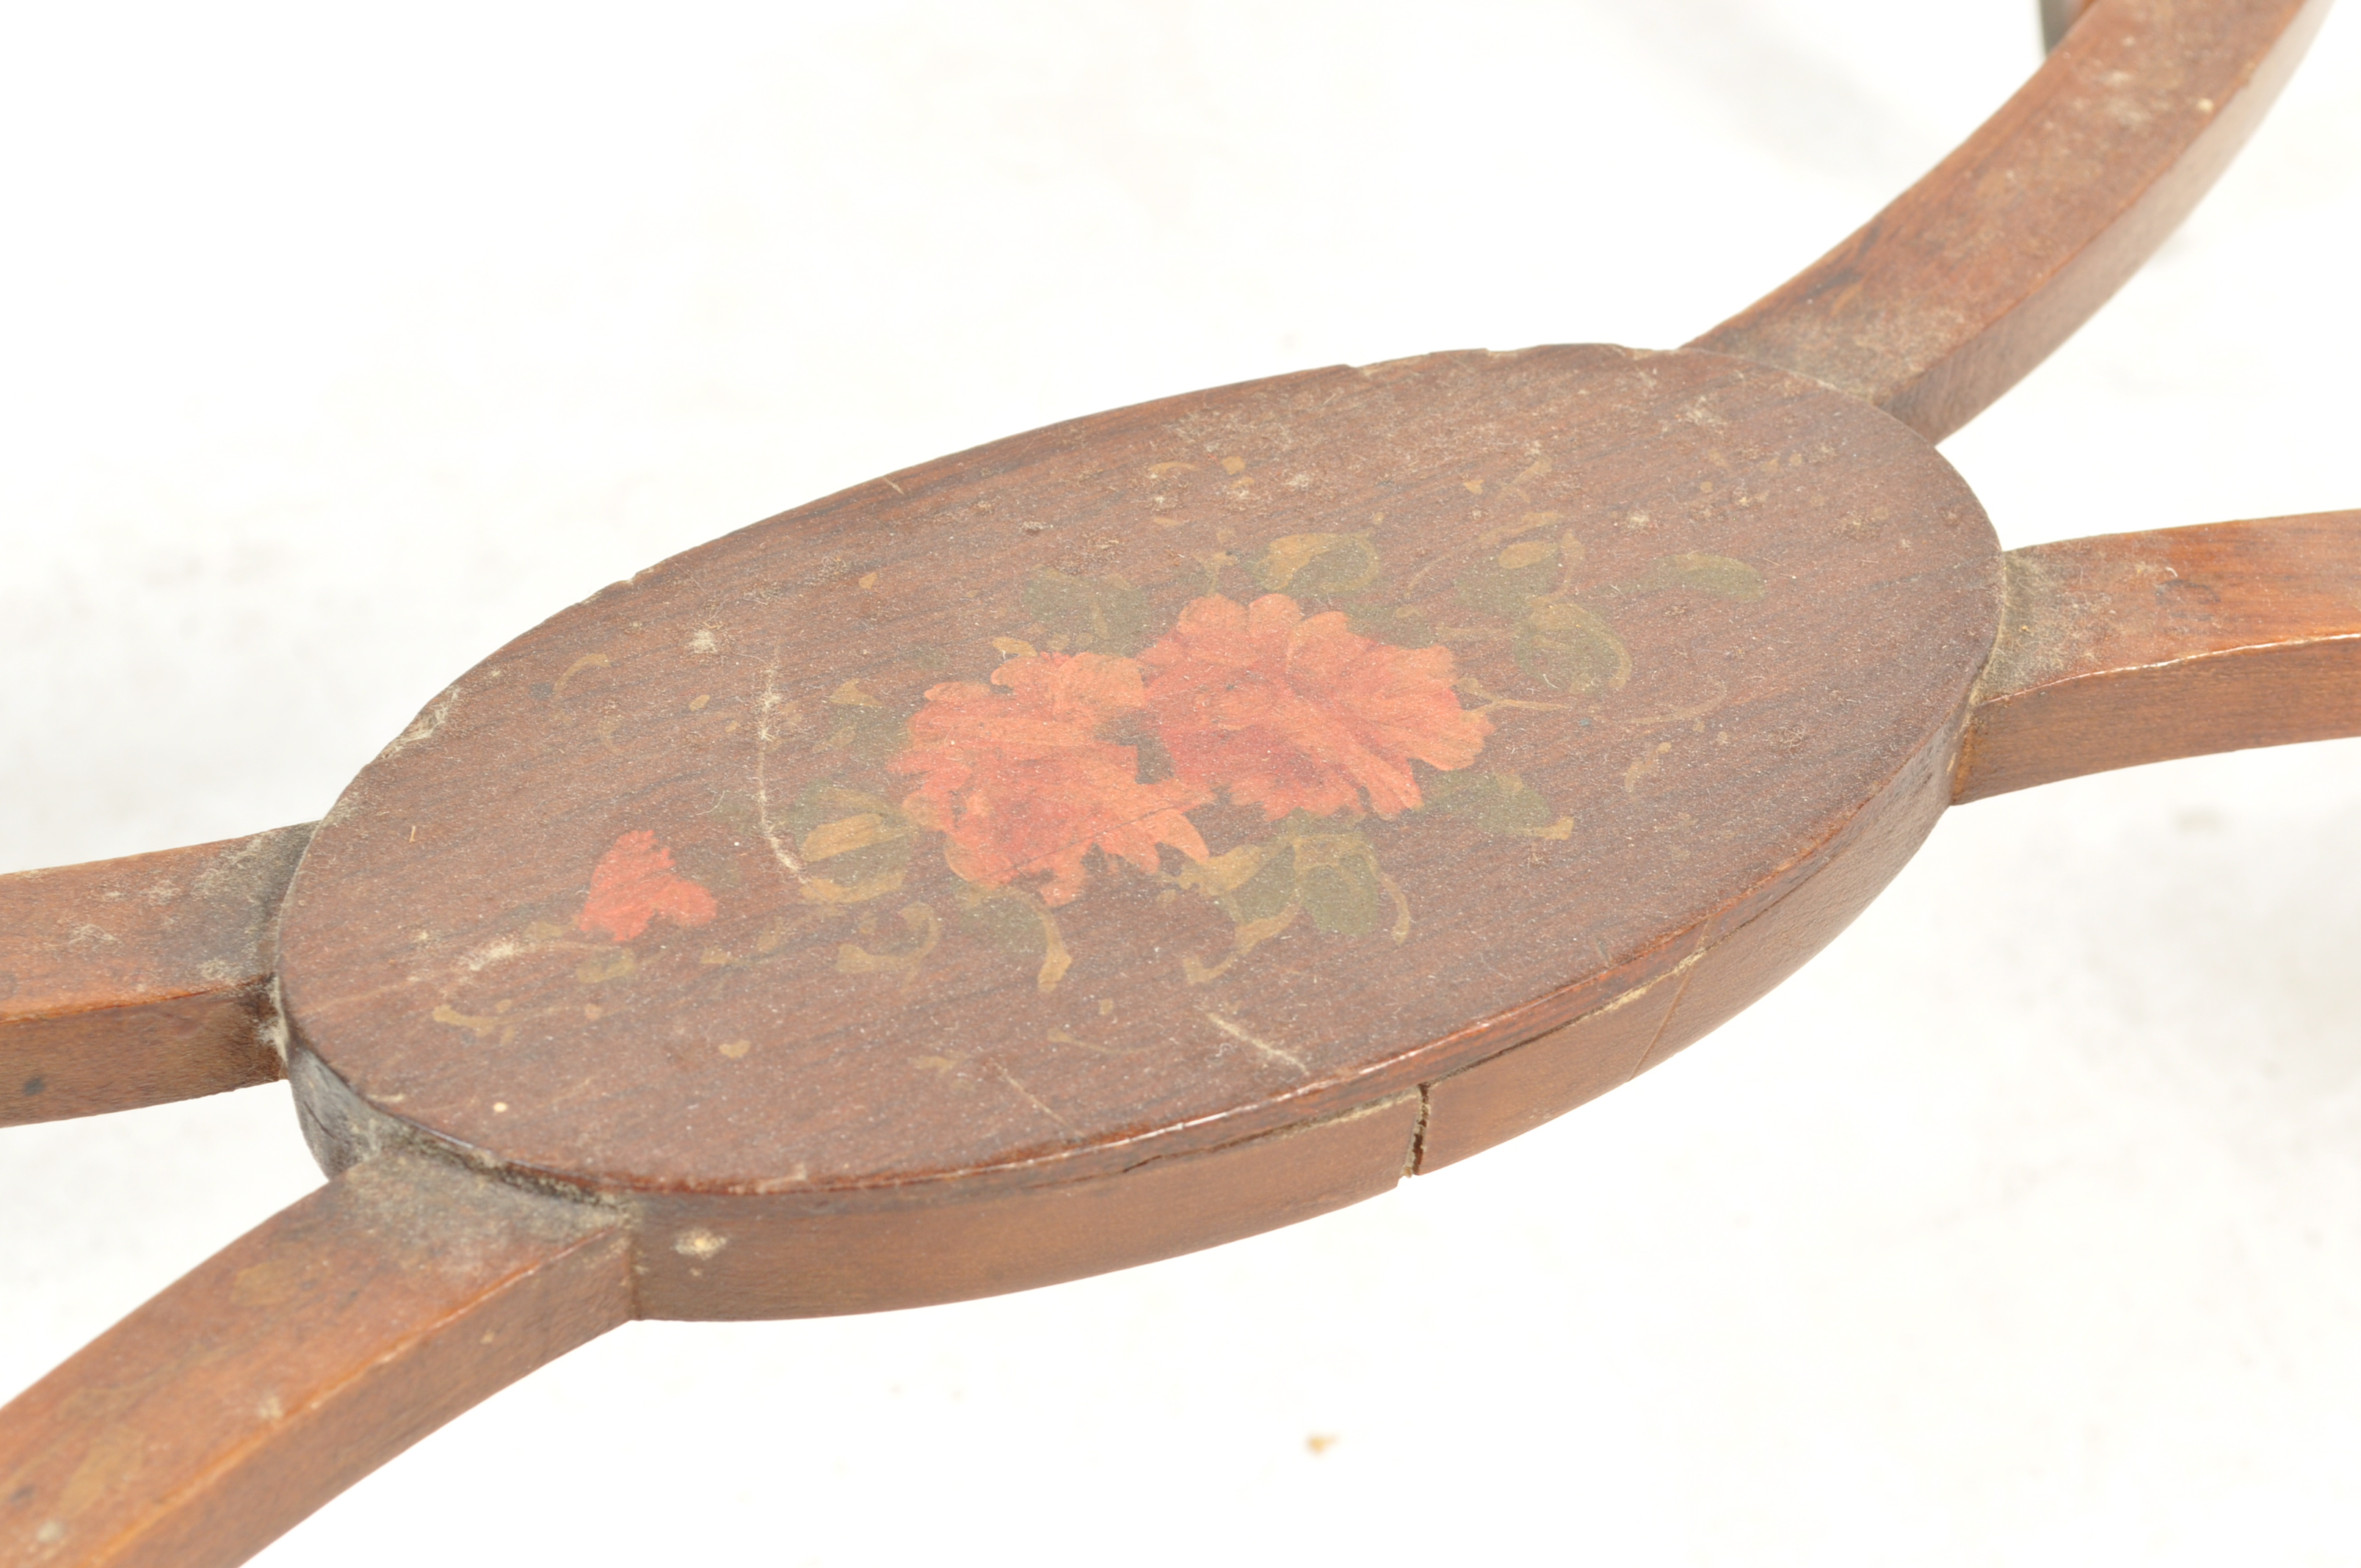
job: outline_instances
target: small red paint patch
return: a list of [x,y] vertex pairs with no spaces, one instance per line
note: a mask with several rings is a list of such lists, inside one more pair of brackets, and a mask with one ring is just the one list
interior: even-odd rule
[[640,936],[653,920],[660,916],[684,927],[697,927],[710,921],[716,914],[716,901],[704,887],[673,871],[672,850],[659,843],[653,831],[639,830],[621,835],[593,869],[589,896],[577,924],[585,932],[605,932],[618,941],[630,941]]

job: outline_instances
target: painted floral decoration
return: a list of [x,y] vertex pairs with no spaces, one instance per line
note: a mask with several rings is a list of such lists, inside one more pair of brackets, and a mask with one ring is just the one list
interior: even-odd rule
[[[1381,865],[1372,832],[1411,830],[1408,818],[1438,812],[1493,835],[1565,840],[1574,825],[1513,773],[1477,770],[1501,715],[1590,709],[1629,680],[1631,659],[1609,624],[1569,587],[1583,553],[1574,536],[1509,543],[1422,601],[1388,584],[1368,535],[1324,533],[1283,536],[1251,558],[1205,556],[1206,587],[1156,629],[1148,594],[1121,579],[1038,570],[1024,589],[1025,636],[993,639],[1000,661],[984,680],[947,680],[926,687],[914,710],[892,707],[852,680],[829,696],[817,750],[876,771],[867,789],[837,776],[814,779],[763,832],[808,903],[851,912],[905,889],[917,850],[933,836],[958,885],[956,922],[1037,957],[1038,988],[1053,991],[1074,961],[1059,917],[1119,866],[1162,887],[1159,897],[1205,899],[1229,922],[1227,949],[1179,955],[1188,982],[1207,983],[1299,922],[1335,937],[1409,937],[1411,900]],[[899,938],[873,914],[858,915],[862,940],[839,943],[837,969],[914,979],[952,927],[932,902],[901,907]],[[1593,600],[1670,591],[1755,598],[1762,581],[1745,564],[1709,556],[1666,556],[1643,581],[1589,588]],[[1530,688],[1515,696],[1490,690],[1463,669],[1454,641],[1507,654]],[[1258,819],[1262,834],[1223,848],[1207,833]],[[1224,593],[1224,572],[1243,573],[1261,592]]]
[[[1142,586],[1115,572],[1035,567],[1004,598],[996,580],[977,612],[909,618],[961,640],[865,648],[860,672],[789,670],[773,662],[720,725],[711,693],[687,702],[686,715],[706,714],[697,743],[746,746],[749,788],[697,795],[697,821],[626,822],[586,868],[579,906],[479,945],[465,957],[467,977],[529,950],[571,966],[571,987],[558,1002],[521,1006],[513,970],[496,984],[463,980],[437,1003],[435,1023],[501,1047],[560,1015],[594,1024],[634,1007],[634,981],[659,964],[743,984],[749,966],[819,962],[855,983],[917,986],[959,953],[959,983],[993,986],[1024,972],[1045,996],[1081,966],[1081,980],[1042,1020],[1106,1019],[1113,967],[1149,964],[1182,987],[1210,986],[1246,968],[1273,985],[1323,959],[1323,947],[1412,937],[1415,894],[1521,863],[1580,875],[1575,817],[1513,770],[1521,757],[1565,778],[1571,763],[1608,770],[1584,786],[1592,809],[1639,794],[1669,749],[1668,725],[1700,733],[1730,687],[1709,670],[1653,671],[1634,695],[1632,654],[1610,618],[1686,615],[1777,591],[1744,561],[1703,553],[1651,554],[1642,537],[1613,534],[1599,564],[1545,492],[1526,488],[1549,471],[1532,457],[1515,476],[1458,481],[1492,524],[1481,533],[1404,530],[1406,561],[1382,561],[1370,532],[1291,533],[1241,545],[1242,526],[1155,515],[1129,557],[1157,574]],[[1204,486],[1225,507],[1251,485],[1239,456],[1205,466]],[[812,580],[815,593],[873,592],[895,568],[862,570]],[[1058,542],[1068,561],[1118,561],[1112,532]],[[1279,1067],[1303,1064],[1227,1023],[1208,994],[1213,1022]],[[1199,464],[1150,466],[1148,484],[1169,493]],[[756,1048],[751,1037],[709,1042],[727,1061]],[[1480,848],[1480,839],[1524,840],[1513,861]],[[608,662],[587,652],[548,689]],[[919,604],[940,604],[939,579],[918,578]],[[1611,811],[1583,829],[1620,830]],[[1047,1037],[1085,1047],[1061,1023]],[[954,1054],[914,1059],[949,1071]]]
[[1184,812],[1208,798],[1192,780],[1139,781],[1137,749],[1104,738],[1108,724],[1148,707],[1139,662],[1087,652],[1071,655],[1053,652],[1012,658],[994,672],[992,687],[964,681],[936,685],[909,724],[912,745],[889,764],[894,772],[917,775],[917,786],[901,804],[910,822],[947,836],[946,860],[960,877],[981,886],[1029,885],[1050,906],[1065,905],[1083,890],[1085,855],[1093,847],[1153,873],[1160,868],[1159,846],[1170,845],[1195,861],[1206,859],[1206,847]]
[[1493,725],[1484,715],[1463,708],[1454,687],[1454,655],[1445,646],[1410,651],[1355,634],[1343,612],[1305,616],[1293,598],[1269,593],[1245,606],[1220,596],[1200,598],[1184,608],[1173,630],[1139,657],[1152,673],[1146,696],[1178,778],[1201,790],[1222,789],[1234,803],[1259,806],[1271,822],[1299,811],[1323,817],[1365,808],[1388,820],[1422,804],[1410,763],[1414,759],[1444,772],[1465,768],[1478,755]]
[[674,868],[673,854],[650,829],[624,833],[598,862],[592,872],[589,894],[576,926],[586,934],[604,934],[621,943],[636,939],[656,918],[692,927],[710,922],[716,912],[716,902],[705,887],[680,875]]

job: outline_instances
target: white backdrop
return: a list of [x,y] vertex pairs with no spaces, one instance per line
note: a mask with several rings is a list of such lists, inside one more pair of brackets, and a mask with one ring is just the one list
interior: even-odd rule
[[[774,510],[938,453],[1095,408],[1293,368],[1453,347],[1686,340],[1811,259],[1960,137],[2037,63],[2033,0],[1571,0],[1478,4],[117,7],[9,4],[0,27],[0,870],[115,855],[310,819],[442,684],[517,630],[638,566]],[[2353,1563],[2361,1548],[2361,751],[2352,742],[2157,766],[1958,811],[1875,909],[1778,994],[1658,1072],[1513,1146],[1298,1230],[1056,1290],[865,1320],[625,1328],[467,1415],[294,1530],[265,1563],[972,1563],[1390,1561],[1648,1563]],[[2090,329],[1948,447],[2007,542],[2359,505],[2361,18],[2343,15],[2213,198]],[[317,1182],[280,1089],[0,1135],[0,1395],[13,1392],[175,1275]]]

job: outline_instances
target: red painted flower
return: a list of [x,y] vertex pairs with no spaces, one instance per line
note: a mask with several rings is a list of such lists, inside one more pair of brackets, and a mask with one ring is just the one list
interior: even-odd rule
[[592,872],[589,895],[577,926],[588,933],[603,932],[626,943],[638,938],[653,919],[661,916],[686,927],[705,925],[716,916],[716,901],[703,886],[674,871],[671,850],[659,843],[653,831],[641,830],[622,834],[598,861]]
[[1446,772],[1469,765],[1493,728],[1484,715],[1462,708],[1453,689],[1453,653],[1442,645],[1410,651],[1358,636],[1336,611],[1306,618],[1292,597],[1272,593],[1246,607],[1222,597],[1200,598],[1185,607],[1172,632],[1140,656],[1152,672],[1146,693],[1179,778],[1201,788],[1223,787],[1234,802],[1258,806],[1271,821],[1298,809],[1321,817],[1366,806],[1384,818],[1421,805],[1421,795],[1410,764],[1412,758]]
[[946,833],[950,869],[968,881],[991,887],[1041,878],[1038,893],[1047,905],[1063,905],[1082,890],[1084,855],[1093,845],[1151,872],[1159,867],[1159,846],[1170,845],[1194,860],[1206,859],[1206,846],[1183,813],[1206,797],[1174,780],[1141,784],[1136,749],[1099,737],[1103,725],[1145,706],[1139,666],[1133,660],[1086,653],[1028,655],[1003,663],[991,679],[1003,692],[972,681],[939,684],[909,723],[913,744],[890,763],[895,772],[919,775],[902,809],[919,826]]

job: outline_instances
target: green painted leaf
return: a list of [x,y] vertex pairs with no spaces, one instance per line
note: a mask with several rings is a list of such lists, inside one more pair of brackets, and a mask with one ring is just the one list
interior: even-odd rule
[[1309,533],[1286,536],[1274,541],[1249,565],[1257,583],[1267,590],[1288,592],[1299,598],[1332,596],[1364,588],[1378,576],[1381,562],[1371,540],[1365,534]]
[[1245,844],[1183,869],[1178,877],[1180,884],[1214,900],[1234,923],[1242,926],[1270,918],[1285,912],[1294,898],[1294,866],[1291,842],[1283,834],[1270,841]]
[[914,828],[895,804],[863,791],[844,786],[832,780],[819,779],[807,784],[785,814],[785,827],[801,860],[832,883],[847,887],[873,883],[906,866],[914,847]]
[[823,734],[814,750],[819,751],[847,751],[874,761],[883,761],[908,747],[907,727],[902,715],[880,707],[830,702],[820,713]]
[[1280,836],[1291,844],[1296,900],[1320,930],[1348,936],[1363,936],[1380,927],[1392,909],[1392,900],[1369,843],[1357,832],[1336,833],[1330,826],[1298,811],[1280,824]]
[[1052,569],[1037,569],[1020,595],[1025,611],[1044,627],[1051,638],[1064,637],[1068,651],[1128,655],[1146,646],[1149,610],[1146,594],[1119,576],[1081,577]]
[[1486,832],[1502,836],[1531,838],[1561,838],[1568,836],[1572,823],[1553,811],[1546,798],[1512,773],[1435,773],[1422,785],[1426,804],[1444,814],[1466,819]]
[[1378,929],[1390,913],[1390,904],[1373,858],[1365,853],[1301,869],[1297,874],[1298,895],[1305,912],[1322,931],[1348,936],[1364,936]]
[[1658,562],[1644,586],[1660,588],[1684,587],[1730,599],[1752,601],[1763,598],[1766,587],[1759,572],[1748,564],[1731,557],[1702,554],[1686,554],[1669,556]]
[[901,819],[896,804],[871,793],[841,784],[833,779],[820,778],[807,783],[785,812],[785,824],[798,839],[826,821],[859,813],[872,813]]
[[1293,854],[1285,850],[1271,855],[1257,871],[1223,901],[1234,922],[1241,925],[1271,918],[1284,912],[1297,895],[1297,876]]
[[1397,646],[1415,649],[1432,646],[1435,641],[1433,620],[1425,612],[1410,606],[1379,606],[1353,609],[1349,620],[1350,629],[1359,636]]
[[1522,614],[1531,601],[1555,589],[1560,576],[1561,557],[1557,544],[1543,540],[1510,545],[1492,560],[1461,576],[1455,587],[1461,602],[1477,614],[1514,617]]
[[1604,620],[1578,606],[1560,600],[1532,604],[1511,642],[1511,653],[1523,672],[1554,692],[1581,694],[1619,687],[1628,680],[1631,668],[1629,652]]
[[1181,872],[1181,883],[1214,898],[1242,934],[1266,927],[1254,940],[1274,934],[1300,909],[1322,931],[1359,937],[1381,927],[1399,912],[1405,929],[1408,912],[1379,870],[1370,845],[1358,832],[1334,832],[1333,824],[1298,811],[1279,824],[1270,839],[1236,848]]
[[962,911],[963,922],[980,936],[1004,950],[1030,959],[1040,959],[1047,951],[1047,931],[1040,914],[1026,898],[1005,894],[986,894],[966,904]]

